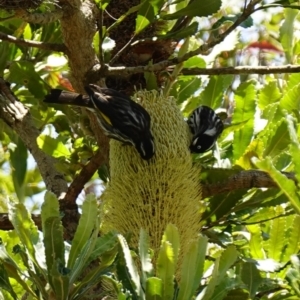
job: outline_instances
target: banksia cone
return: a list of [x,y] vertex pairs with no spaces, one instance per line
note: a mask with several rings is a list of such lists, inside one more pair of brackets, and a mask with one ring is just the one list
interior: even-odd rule
[[199,170],[194,169],[189,149],[190,137],[188,128],[173,98],[165,98],[156,91],[149,92],[141,91],[135,95],[135,100],[147,110],[151,117],[151,128],[154,138],[156,153],[154,157],[148,161],[142,160],[133,147],[125,146],[118,142],[111,140],[110,145],[110,165],[111,179],[108,186],[103,195],[103,204],[102,208],[103,218],[102,228],[103,232],[115,229],[123,234],[131,233],[131,246],[136,247],[138,243],[140,228],[144,228],[150,236],[150,246],[155,252],[155,258],[161,242],[163,232],[169,223],[176,225],[180,233],[181,247],[180,257],[186,253],[190,241],[196,237],[200,228],[199,224],[200,216],[199,209],[200,203]]

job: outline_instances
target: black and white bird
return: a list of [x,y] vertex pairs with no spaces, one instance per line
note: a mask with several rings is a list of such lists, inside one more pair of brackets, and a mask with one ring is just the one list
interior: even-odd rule
[[151,121],[149,113],[140,105],[132,100],[130,97],[113,89],[107,88],[102,88],[92,83],[85,87],[87,95],[83,95],[58,89],[52,89],[50,94],[45,97],[44,102],[49,103],[71,105],[84,107],[96,113],[100,125],[107,136],[111,138],[119,141],[125,144],[130,144],[134,146],[144,160],[148,160],[153,157],[155,152],[154,141],[150,128]]
[[222,132],[224,127],[222,121],[219,117],[214,110],[207,106],[202,105],[204,106],[200,106],[192,112],[187,121],[191,132],[193,135],[192,140],[190,146],[190,151],[193,153],[203,153],[211,149],[215,144],[217,139]]

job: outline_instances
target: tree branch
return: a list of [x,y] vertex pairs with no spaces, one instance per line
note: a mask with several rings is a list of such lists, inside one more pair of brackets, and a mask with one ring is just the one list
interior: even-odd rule
[[56,160],[52,157],[45,154],[37,145],[37,138],[40,134],[39,130],[34,126],[28,109],[16,98],[3,78],[0,78],[0,118],[10,126],[18,135],[22,140],[33,156],[38,166],[47,189],[55,193],[58,197],[67,190],[67,184],[63,177],[63,175],[56,170],[54,166]]
[[[268,173],[258,170],[248,170],[244,171],[241,171],[222,182],[210,184],[202,184],[202,199],[213,196],[234,191],[241,189],[260,188],[276,188],[278,187],[274,181],[271,178]],[[289,179],[293,180],[296,184],[296,179],[293,173],[286,173],[282,173]]]
[[0,39],[4,41],[7,41],[13,43],[17,45],[29,47],[33,47],[41,49],[46,50],[61,52],[66,52],[67,49],[66,48],[64,44],[48,43],[39,42],[35,41],[20,39],[17,38],[13,36],[0,32]]
[[[226,193],[240,189],[261,188],[278,188],[277,186],[267,173],[259,170],[245,170],[247,171],[242,171],[230,177],[225,181],[215,184],[201,184],[202,192],[202,198],[208,198],[219,194]],[[79,183],[82,177],[85,183],[88,177],[92,175],[98,167],[100,163],[103,159],[99,151],[91,160],[82,171],[74,181],[76,180],[79,185],[82,186],[83,185]],[[14,229],[8,219],[7,214],[0,214],[0,228],[3,230],[9,230]],[[71,185],[68,191],[68,196],[64,197],[70,197],[71,201],[76,198],[76,188]],[[296,179],[293,173],[288,173],[284,172],[283,174],[288,178],[292,180],[297,183]],[[40,219],[34,214],[33,219],[37,226],[41,223]],[[64,200],[59,203],[63,204]],[[81,191],[82,187],[81,186],[80,190]]]
[[228,67],[220,68],[186,68],[181,70],[181,75],[215,75],[232,74],[236,75],[245,74],[272,74],[295,73],[300,73],[300,65],[284,65],[282,66],[255,66],[257,67],[249,66]]
[[29,13],[28,11],[21,9],[16,10],[15,13],[15,18],[19,18],[29,23],[38,24],[46,24],[54,22],[58,20],[62,17],[63,13],[63,11],[62,10],[57,8],[57,9],[51,12],[39,13]]
[[107,156],[106,158],[102,150],[98,150],[97,152],[90,160],[82,169],[79,174],[75,177],[73,181],[69,187],[65,196],[63,200],[65,206],[70,207],[76,203],[76,200],[81,191],[83,190],[84,186],[91,178],[97,170],[103,163],[107,161]]
[[202,45],[195,50],[191,51],[180,57],[177,57],[159,62],[154,64],[145,66],[125,67],[110,67],[106,66],[104,67],[98,64],[94,65],[92,69],[89,72],[88,77],[96,80],[104,77],[117,75],[120,76],[127,76],[133,74],[147,72],[158,72],[163,70],[169,67],[183,62],[194,56],[207,53],[206,52],[210,49],[220,43],[243,22],[255,11],[255,5],[262,0],[252,0],[247,6],[239,17],[230,27],[217,37],[209,42]]

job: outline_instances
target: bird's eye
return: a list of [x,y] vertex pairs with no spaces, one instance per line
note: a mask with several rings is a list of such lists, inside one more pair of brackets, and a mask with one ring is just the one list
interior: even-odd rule
[[198,145],[197,148],[199,151],[201,149],[201,145]]

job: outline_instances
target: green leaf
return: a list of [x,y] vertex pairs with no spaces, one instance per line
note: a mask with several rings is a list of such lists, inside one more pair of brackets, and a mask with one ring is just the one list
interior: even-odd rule
[[202,220],[211,220],[209,219],[216,220],[214,219],[219,220],[224,216],[229,213],[234,206],[238,203],[246,192],[246,190],[237,190],[232,192],[224,194],[217,195],[210,198],[210,209],[205,211],[202,216]]
[[173,250],[173,254],[174,264],[175,266],[177,263],[178,255],[180,248],[180,239],[178,229],[175,225],[171,224],[168,224],[166,229],[162,238],[162,241],[166,241],[170,242]]
[[[172,91],[171,89],[170,95],[174,96],[177,101],[178,105],[184,102],[192,96],[194,95],[196,89],[197,90],[201,84],[201,79],[197,77],[193,76],[188,76],[186,77],[180,76],[173,86],[172,87]],[[191,110],[195,108],[194,101],[192,101],[196,98],[192,98],[188,105],[191,104],[192,108]]]
[[284,193],[290,201],[294,208],[299,214],[300,212],[300,197],[296,186],[294,182],[286,177],[286,176],[282,174],[277,170],[275,168],[271,162],[270,158],[266,158],[265,160],[260,161],[256,161],[255,164],[264,171],[268,173],[273,180]]
[[40,149],[41,148],[47,154],[57,158],[60,157],[68,157],[70,156],[70,152],[66,146],[64,145],[62,141],[59,141],[59,140],[46,135],[39,135],[37,139],[37,143]]
[[[65,264],[64,251],[65,251],[63,237],[63,228],[61,222],[60,217],[48,217],[44,223],[45,227],[43,228],[46,262],[48,270],[52,269],[55,262],[59,261],[64,268]],[[51,283],[53,281],[49,278]]]
[[94,249],[98,234],[99,222],[96,222],[95,225],[94,230],[91,235],[82,248],[71,270],[70,279],[70,284],[74,284],[77,279],[81,274],[84,269],[88,266],[88,262],[90,261],[91,254]]
[[266,83],[260,91],[258,99],[258,105],[261,110],[265,109],[269,104],[275,103],[279,101],[282,95],[278,87],[278,83],[274,80],[275,81],[270,81]]
[[0,263],[0,285],[1,289],[4,289],[9,292],[12,297],[17,300],[18,298],[17,294],[14,291],[14,290],[9,281],[9,278],[7,273],[3,265],[3,264]]
[[55,260],[55,261],[52,268],[51,273],[53,288],[55,292],[56,299],[64,300],[68,300],[69,290],[69,275],[65,273],[64,268],[63,268],[58,260]]
[[79,222],[72,244],[69,256],[68,264],[68,268],[72,268],[79,254],[82,250],[85,245],[90,238],[92,234],[93,230],[98,230],[94,227],[99,221],[98,209],[97,202],[95,195],[91,194],[88,194],[85,199],[82,206],[82,214],[80,218]]
[[[268,258],[271,258],[277,261],[280,261],[282,254],[284,248],[286,244],[285,235],[286,237],[286,225],[285,218],[283,217],[281,218],[276,218],[270,221],[270,231],[269,236],[270,236],[265,248],[268,254]],[[275,209],[276,211],[276,215],[281,215],[285,212],[281,206],[277,206]]]
[[203,236],[198,236],[197,240],[191,241],[189,249],[184,258],[182,266],[180,286],[179,294],[177,299],[180,300],[191,299],[198,287],[202,278],[206,252],[208,242],[208,238]]
[[43,98],[47,93],[47,86],[46,84],[40,76],[35,70],[32,62],[28,62],[28,61],[23,60],[21,61],[14,61],[10,66],[10,74],[8,80],[17,83],[22,86],[26,86],[32,95],[37,98]]
[[55,194],[51,192],[47,191],[46,192],[44,198],[44,202],[42,203],[41,210],[42,228],[44,229],[46,225],[45,224],[45,223],[48,218],[55,217],[59,217],[61,216],[60,212],[59,203],[57,198]]
[[[117,236],[118,235],[112,232],[110,232],[97,238],[94,248],[92,252],[88,261],[88,264],[94,260],[100,257],[101,257],[101,265],[105,265],[109,264],[109,261],[115,256],[116,246],[118,242]],[[108,255],[109,256],[103,256],[107,251]]]
[[249,81],[241,84],[236,90],[234,99],[236,103],[232,120],[233,124],[248,121],[240,130],[234,132],[233,149],[233,159],[238,160],[244,153],[246,149],[250,143],[253,135],[254,125],[255,106],[256,92],[255,86],[253,81]]
[[279,122],[273,122],[266,130],[264,134],[263,140],[265,147],[264,154],[263,152],[263,157],[270,156],[270,157],[274,157],[280,154],[285,150],[286,150],[290,143],[290,139],[288,134],[287,133],[287,125],[285,121],[286,120],[282,118]]
[[104,10],[105,10],[108,5],[110,2],[110,0],[95,0],[95,2],[99,9]]
[[9,202],[9,216],[10,220],[14,227],[21,241],[26,248],[30,257],[35,264],[42,270],[42,266],[40,266],[36,258],[36,252],[35,245],[37,245],[39,241],[39,237],[38,230],[36,226],[30,216],[24,205],[20,203],[15,203]]
[[158,88],[157,80],[156,76],[154,72],[144,72],[144,76],[146,81],[146,86],[147,90],[157,90]]
[[248,225],[247,228],[250,234],[251,234],[249,244],[250,253],[252,258],[259,259],[265,259],[265,254],[263,249],[263,245],[261,229],[260,226],[256,225]]
[[290,229],[289,237],[288,238],[288,242],[286,243],[286,247],[287,246],[283,255],[282,261],[285,262],[289,261],[292,254],[298,253],[300,242],[300,230],[295,230],[296,228],[300,228],[300,216],[298,215],[296,215],[292,217],[294,218],[294,219]]
[[165,1],[163,0],[142,0],[142,4],[138,11],[138,15],[136,21],[136,22],[135,34],[137,34],[144,30],[147,26],[153,22],[156,16],[159,12],[161,8]]
[[182,39],[193,36],[198,30],[198,28],[199,24],[196,22],[194,22],[188,26],[176,31],[167,33],[164,35],[158,35],[157,37],[160,39]]
[[205,105],[215,109],[220,107],[222,102],[223,102],[224,91],[228,86],[232,82],[233,76],[229,75],[221,76],[223,75],[219,76],[211,76],[208,84],[200,95],[201,103],[201,105]]
[[219,270],[218,272],[219,267],[220,257],[219,257],[215,260],[214,265],[214,267],[211,276],[211,278],[207,286],[201,292],[196,298],[196,300],[211,300],[211,297],[218,282],[218,278]]
[[176,19],[182,16],[187,16],[194,17],[198,16],[199,17],[207,16],[211,15],[215,13],[220,9],[221,5],[221,1],[219,0],[212,0],[210,1],[190,1],[188,5],[184,8],[172,14],[162,16],[163,19],[169,20]]
[[238,257],[238,253],[235,246],[230,244],[222,254],[220,258],[219,267],[219,280],[221,280],[225,275],[227,271],[236,261]]
[[127,278],[126,278],[130,286],[130,289],[138,299],[145,299],[145,296],[140,283],[140,277],[133,259],[131,255],[130,250],[127,243],[125,239],[122,235],[118,234],[118,238],[120,246],[120,253],[122,256],[122,261],[119,262],[122,263],[122,267],[126,269]]
[[27,168],[27,149],[24,144],[22,140],[18,137],[17,140],[15,150],[11,151],[10,158],[12,169],[12,176],[16,194],[17,194],[19,201],[23,201],[25,196],[24,191],[24,182],[26,174]]
[[300,84],[298,84],[293,87],[285,92],[280,102],[280,107],[289,111],[290,112],[294,110],[297,111],[299,110],[300,102]]
[[280,29],[280,40],[282,45],[285,52],[285,55],[288,63],[290,63],[292,59],[293,53],[292,54],[293,49],[294,31],[294,23],[296,18],[299,12],[293,9],[287,8],[284,11],[285,14],[284,21]]
[[157,277],[161,279],[162,280],[163,292],[163,299],[172,299],[174,294],[174,283],[175,267],[176,267],[174,263],[174,252],[171,243],[167,241],[163,240],[159,251],[156,266]]
[[140,232],[139,243],[139,256],[141,264],[142,274],[142,284],[144,288],[147,280],[147,276],[151,276],[153,272],[153,266],[151,260],[149,245],[149,239],[147,234],[145,230],[141,228]]
[[249,291],[252,300],[253,299],[254,299],[259,287],[262,281],[262,278],[259,271],[258,271],[256,266],[255,263],[249,262],[243,262],[242,264],[241,277],[242,280],[246,285]]
[[69,296],[70,299],[79,299],[82,297],[81,296],[85,295],[87,291],[100,282],[101,282],[101,279],[104,274],[108,273],[109,269],[110,268],[105,268],[101,265],[99,266],[94,268],[89,272],[82,278],[81,278],[79,282],[72,290]]
[[162,300],[163,294],[163,288],[162,281],[160,278],[154,277],[149,277],[151,278],[147,278],[146,285],[146,299],[149,300]]
[[297,178],[298,184],[300,181],[300,149],[300,145],[295,127],[294,122],[295,124],[295,121],[292,117],[291,115],[285,114],[285,120],[287,123],[288,130],[290,138],[291,143],[290,144],[290,153],[292,157],[292,161],[294,165],[294,169],[296,180]]

